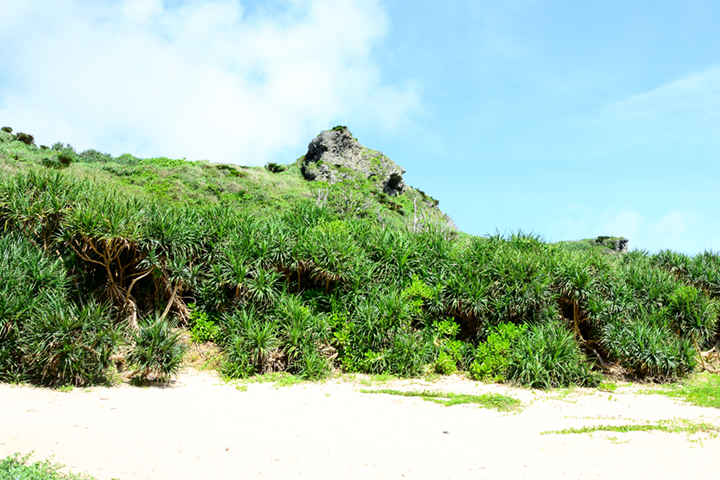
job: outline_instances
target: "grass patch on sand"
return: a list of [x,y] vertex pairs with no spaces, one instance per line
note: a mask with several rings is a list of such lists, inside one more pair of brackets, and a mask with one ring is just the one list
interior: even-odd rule
[[597,432],[612,432],[619,433],[640,432],[659,431],[669,433],[687,433],[688,436],[702,434],[706,434],[708,438],[717,438],[720,428],[712,424],[705,422],[698,422],[682,418],[673,418],[675,419],[661,420],[655,423],[616,425],[600,425],[586,426],[578,428],[569,428],[558,430],[543,431],[540,435],[557,434],[591,434]]
[[511,411],[519,409],[522,405],[520,401],[511,397],[499,394],[470,395],[468,394],[457,394],[449,392],[425,391],[403,391],[388,389],[383,389],[379,390],[361,390],[362,393],[381,394],[385,394],[409,397],[418,397],[424,400],[433,402],[448,406],[464,404],[477,404],[484,408],[494,409],[502,412]]
[[93,480],[95,478],[87,475],[67,473],[66,475],[59,470],[65,466],[52,463],[48,460],[29,463],[30,454],[21,457],[19,453],[16,453],[0,460],[0,480]]
[[720,408],[720,376],[707,373],[701,373],[684,383],[671,385],[661,388],[644,391],[645,394],[656,394],[678,399],[682,401],[696,406],[707,407]]
[[309,380],[284,372],[271,372],[273,373],[259,374],[238,381],[234,381],[241,385],[246,385],[252,383],[274,383],[276,387],[286,387],[309,382]]

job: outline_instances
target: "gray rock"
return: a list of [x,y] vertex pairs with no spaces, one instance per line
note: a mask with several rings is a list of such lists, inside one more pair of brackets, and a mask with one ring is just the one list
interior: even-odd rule
[[628,244],[629,240],[623,237],[619,237],[599,236],[594,241],[595,244],[604,246],[616,252],[621,253],[627,253],[628,249]]
[[406,172],[381,152],[368,149],[360,144],[345,127],[337,127],[332,130],[324,131],[310,142],[307,152],[302,163],[302,173],[307,180],[314,181],[324,181],[331,184],[359,176],[369,179],[377,186],[380,191],[392,196],[399,195],[405,192],[406,188],[402,175]]

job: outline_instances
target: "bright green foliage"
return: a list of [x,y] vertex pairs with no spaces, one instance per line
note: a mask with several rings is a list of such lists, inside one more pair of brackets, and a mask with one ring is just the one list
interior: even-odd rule
[[507,379],[512,382],[536,388],[543,388],[564,387],[572,385],[587,386],[596,386],[600,380],[599,375],[593,374],[571,333],[559,322],[551,322],[543,325],[533,325],[527,333],[519,337],[512,349],[507,371]]
[[92,480],[94,478],[86,475],[64,474],[59,470],[64,466],[45,461],[29,462],[30,455],[21,456],[17,453],[0,460],[0,480]]
[[463,341],[454,340],[459,332],[460,326],[451,319],[447,319],[436,322],[433,327],[435,338],[432,343],[437,346],[438,355],[434,365],[435,372],[440,374],[449,375],[457,372],[457,366],[463,361]]
[[525,334],[527,330],[527,325],[516,325],[512,323],[504,323],[492,328],[485,342],[479,344],[475,353],[475,359],[471,366],[469,371],[472,378],[483,381],[502,382],[506,379],[512,348],[521,336]]
[[200,309],[195,309],[195,304],[189,304],[188,307],[194,309],[190,315],[189,320],[191,327],[191,337],[193,341],[197,343],[214,342],[217,340],[220,331],[219,327],[215,322],[211,320],[206,312]]

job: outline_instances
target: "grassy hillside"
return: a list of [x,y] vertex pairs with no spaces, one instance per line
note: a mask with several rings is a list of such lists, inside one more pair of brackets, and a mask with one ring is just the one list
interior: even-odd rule
[[79,153],[67,145],[39,148],[29,137],[0,131],[0,329],[0,379],[55,385],[110,382],[117,368],[138,379],[168,378],[178,371],[183,351],[175,325],[187,325],[196,341],[212,341],[221,348],[221,370],[228,378],[282,371],[308,378],[324,377],[333,370],[413,376],[432,371],[446,375],[462,369],[475,378],[542,387],[596,384],[606,368],[647,379],[666,380],[685,376],[698,367],[699,351],[714,347],[717,341],[720,258],[711,251],[693,258],[673,253],[615,253],[602,244],[608,239],[553,245],[524,234],[479,238],[457,232],[430,197],[415,189],[390,198],[360,176],[332,185],[304,180],[297,162],[265,169],[160,158],[112,157],[92,150]]

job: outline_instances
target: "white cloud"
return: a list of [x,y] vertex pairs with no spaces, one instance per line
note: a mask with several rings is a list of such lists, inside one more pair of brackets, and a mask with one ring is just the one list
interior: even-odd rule
[[0,50],[0,122],[34,134],[42,144],[68,140],[79,148],[99,148],[118,154],[128,151],[141,156],[161,155],[252,164],[273,160],[288,161],[304,153],[305,146],[316,132],[338,123],[392,129],[405,125],[419,109],[419,93],[410,83],[399,85],[386,82],[372,55],[386,36],[390,24],[381,5],[376,0],[291,0],[265,3],[263,9],[249,13],[237,0],[163,2],[159,0],[131,0],[98,2],[37,0],[2,7],[6,22],[0,21],[0,43],[14,48]]

